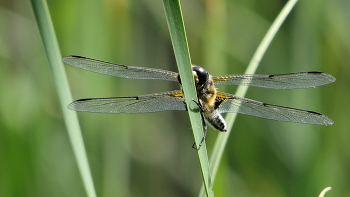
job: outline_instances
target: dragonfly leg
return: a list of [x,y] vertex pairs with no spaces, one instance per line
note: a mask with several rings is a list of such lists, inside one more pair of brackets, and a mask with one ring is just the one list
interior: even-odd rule
[[188,111],[188,109],[187,105],[185,101],[183,101],[184,107],[185,105],[185,110]]
[[194,144],[193,143],[192,148],[199,150],[202,144],[205,140],[207,133],[207,125],[204,115],[204,111],[202,105],[198,102],[194,100],[191,100],[199,107],[200,111],[200,114],[202,119],[203,129],[204,134],[199,145],[198,144],[198,148],[197,149],[195,141]]

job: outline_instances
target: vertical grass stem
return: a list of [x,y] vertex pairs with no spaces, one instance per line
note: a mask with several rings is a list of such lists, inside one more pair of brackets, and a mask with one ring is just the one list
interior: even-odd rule
[[64,120],[67,128],[68,133],[73,149],[74,154],[77,161],[78,167],[83,180],[83,184],[88,197],[95,197],[96,194],[90,170],[84,145],[78,120],[76,113],[67,109],[67,104],[71,102],[72,98],[69,87],[67,78],[62,61],[60,52],[53,26],[46,1],[42,0],[31,0],[31,2],[43,43],[53,78],[54,83],[62,111]]
[[[194,80],[192,72],[190,56],[187,41],[183,19],[179,0],[163,0],[166,16],[168,26],[178,67],[180,75],[186,102],[194,136],[196,145],[200,144],[203,136],[203,129],[202,120],[199,112],[198,107],[193,100],[198,101],[194,84]],[[209,169],[209,165],[207,152],[205,142],[204,142],[199,150],[197,151],[201,169],[204,187],[208,197],[214,196]],[[196,112],[192,109],[197,109],[197,112]]]
[[[260,62],[268,47],[273,39],[286,18],[298,0],[291,0],[287,2],[287,3],[276,18],[265,35],[252,58],[244,74],[254,74],[259,65]],[[227,133],[220,133],[215,143],[214,147],[213,152],[210,159],[210,170],[212,177],[213,184],[214,182],[219,165],[229,136],[232,130],[233,125],[237,115],[236,113],[230,113],[225,118],[227,123],[228,129]],[[236,96],[244,97],[247,91],[249,86],[239,86],[235,94]],[[202,186],[199,196],[204,196],[204,190]]]

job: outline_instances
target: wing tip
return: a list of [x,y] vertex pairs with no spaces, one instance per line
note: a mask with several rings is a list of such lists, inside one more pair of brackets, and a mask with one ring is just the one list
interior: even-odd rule
[[75,108],[76,102],[77,101],[75,101],[71,102],[70,104],[68,104],[67,108],[70,110],[77,111]]
[[306,123],[309,124],[322,125],[326,126],[333,125],[334,123],[334,121],[325,115],[315,112],[312,112],[317,115],[318,115],[319,119],[315,119],[317,120],[314,122]]
[[333,125],[334,123],[335,122],[326,116],[323,116],[326,118],[323,125],[328,126],[329,125]]
[[322,72],[316,71],[312,71],[308,72],[308,73],[316,75],[321,75],[325,78],[328,80],[322,85],[325,85],[336,81],[336,78],[330,74]]

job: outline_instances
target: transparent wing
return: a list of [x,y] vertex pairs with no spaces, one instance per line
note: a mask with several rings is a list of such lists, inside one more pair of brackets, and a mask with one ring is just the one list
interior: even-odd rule
[[182,93],[179,89],[178,91],[173,91],[153,94],[133,97],[122,97],[100,98],[93,98],[76,100],[68,105],[68,108],[75,111],[87,112],[104,113],[144,113],[164,111],[171,110],[186,110],[186,109]]
[[273,120],[289,122],[302,123],[306,124],[327,125],[332,125],[334,122],[326,116],[316,112],[298,109],[269,104],[264,103],[246,98],[238,97],[234,95],[219,92],[217,97],[218,107],[218,111],[221,113],[229,113],[227,112],[244,114]]
[[178,73],[170,71],[158,69],[150,68],[139,67],[129,66],[122,65],[94,59],[78,56],[68,56],[63,58],[63,62],[72,66],[93,72],[101,74],[107,75],[124,78],[135,79],[155,79],[171,81],[178,81],[177,76],[178,78]]
[[281,74],[271,75],[264,75],[256,74],[250,75],[240,74],[226,75],[214,77],[213,78],[215,85],[246,85],[266,88],[279,89],[294,89],[309,88],[323,85],[334,82],[335,78],[327,73],[319,72],[300,72],[298,73]]

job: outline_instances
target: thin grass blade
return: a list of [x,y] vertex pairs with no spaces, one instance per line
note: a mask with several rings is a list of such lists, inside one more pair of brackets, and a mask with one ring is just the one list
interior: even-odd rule
[[[254,74],[260,62],[268,47],[286,18],[297,2],[297,0],[291,0],[287,2],[287,3],[281,11],[269,29],[258,47],[247,68],[245,74]],[[210,169],[211,174],[213,183],[214,183],[216,175],[228,138],[230,134],[237,115],[236,113],[231,113],[226,116],[226,122],[228,127],[227,132],[219,134],[214,146],[213,152],[210,159],[211,164]],[[249,86],[239,86],[235,94],[236,96],[244,97],[247,91]],[[204,196],[204,189],[202,186],[199,196]]]
[[82,177],[87,196],[91,197],[95,197],[96,194],[90,170],[84,145],[78,120],[76,112],[68,110],[67,104],[71,102],[72,98],[69,87],[67,78],[62,61],[60,52],[53,26],[46,1],[42,0],[31,0],[32,7],[36,18],[49,64],[52,74],[55,87],[62,111],[64,120],[66,125],[69,136],[78,165],[79,170]]
[[[180,4],[178,0],[163,0],[168,26],[170,33],[171,38],[178,67],[180,75],[186,102],[196,144],[200,144],[203,136],[203,129],[202,120],[199,112],[198,107],[193,100],[198,101],[195,89],[194,83],[194,79],[192,73],[191,63],[185,30]],[[202,172],[203,181],[205,190],[208,197],[214,196],[209,169],[209,165],[207,152],[205,142],[204,142],[199,150],[197,151]],[[192,109],[197,109],[196,112]]]

